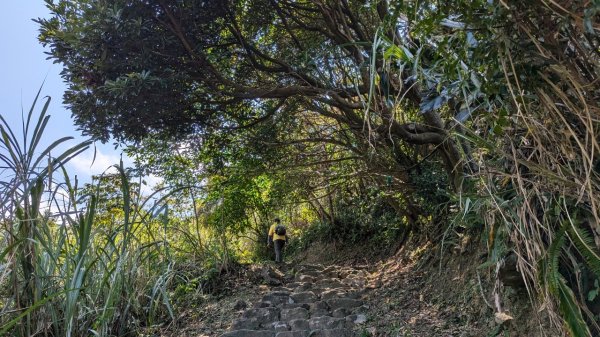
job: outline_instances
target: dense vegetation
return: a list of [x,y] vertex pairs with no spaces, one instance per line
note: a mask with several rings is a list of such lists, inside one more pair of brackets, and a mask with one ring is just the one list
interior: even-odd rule
[[[237,262],[264,258],[264,228],[277,213],[292,225],[299,249],[312,239],[338,240],[350,244],[370,239],[397,243],[412,234],[448,244],[465,231],[486,241],[488,261],[483,265],[497,274],[508,256],[514,256],[534,303],[544,303],[557,325],[573,336],[599,335],[600,229],[600,147],[598,142],[600,85],[599,2],[541,1],[450,1],[444,2],[321,0],[306,1],[268,0],[190,1],[67,0],[47,2],[53,17],[40,20],[40,42],[49,47],[51,57],[64,65],[63,77],[70,87],[63,98],[75,116],[75,123],[95,140],[108,141],[111,137],[126,145],[137,165],[133,171],[121,167],[82,189],[70,182],[54,183],[63,163],[89,144],[81,144],[59,156],[35,149],[45,124],[45,106],[38,122],[30,112],[23,143],[4,122],[1,160],[12,175],[2,186],[3,239],[7,248],[0,252],[0,283],[10,292],[1,295],[4,330],[19,335],[118,335],[176,317],[172,295],[190,288],[209,290],[212,280]],[[158,200],[146,202],[133,179],[151,172],[166,179]]]

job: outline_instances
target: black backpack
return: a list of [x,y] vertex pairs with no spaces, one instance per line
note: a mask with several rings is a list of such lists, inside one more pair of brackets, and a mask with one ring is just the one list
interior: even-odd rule
[[282,236],[286,235],[286,227],[284,225],[278,224],[275,228],[274,230],[275,234]]

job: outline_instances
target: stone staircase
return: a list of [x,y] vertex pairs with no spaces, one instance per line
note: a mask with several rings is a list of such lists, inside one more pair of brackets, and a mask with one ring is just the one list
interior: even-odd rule
[[348,337],[361,336],[357,331],[367,320],[365,313],[367,308],[361,299],[365,291],[368,275],[366,271],[347,267],[331,266],[325,267],[318,265],[298,265],[288,271],[281,286],[271,288],[269,292],[263,296],[262,300],[251,307],[243,311],[240,318],[235,319],[229,331],[220,337]]

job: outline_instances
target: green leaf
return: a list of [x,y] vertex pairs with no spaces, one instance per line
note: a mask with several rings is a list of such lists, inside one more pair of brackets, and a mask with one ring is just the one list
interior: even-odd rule
[[597,289],[590,290],[588,293],[587,300],[591,302],[597,297],[600,291],[600,289],[596,288]]

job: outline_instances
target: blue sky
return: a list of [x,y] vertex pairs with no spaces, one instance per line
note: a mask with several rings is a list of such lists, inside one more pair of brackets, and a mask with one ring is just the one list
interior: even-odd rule
[[[66,86],[60,77],[61,65],[52,63],[44,52],[44,48],[37,42],[38,26],[31,19],[50,16],[43,0],[23,0],[21,1],[5,1],[0,16],[0,44],[2,48],[0,55],[0,114],[9,121],[13,129],[19,127],[21,119],[21,111],[27,112],[40,86],[45,81],[42,91],[42,96],[50,96],[52,100],[49,110],[51,118],[45,134],[44,142],[46,146],[60,137],[71,136],[76,138],[69,144],[73,145],[84,139],[73,124],[70,112],[62,105],[62,96]],[[76,158],[69,164],[68,168],[71,175],[77,175],[81,181],[88,182],[91,174],[98,174],[104,171],[113,164],[118,164],[121,154],[121,150],[115,150],[113,145],[109,144],[104,145],[99,143],[96,146],[96,159],[92,166],[93,150],[84,153]],[[130,159],[124,158],[125,163],[130,163]],[[157,180],[151,177],[149,183]]]

